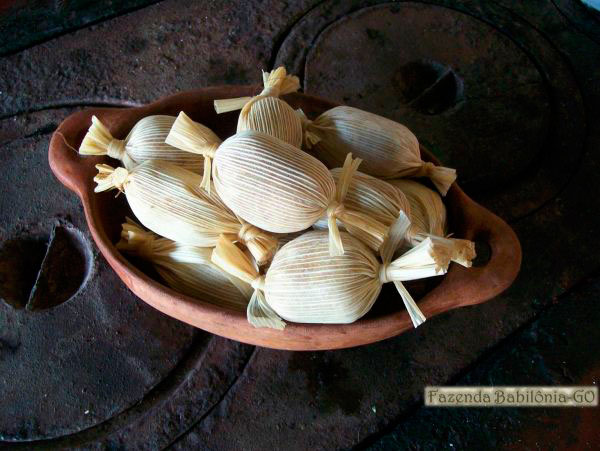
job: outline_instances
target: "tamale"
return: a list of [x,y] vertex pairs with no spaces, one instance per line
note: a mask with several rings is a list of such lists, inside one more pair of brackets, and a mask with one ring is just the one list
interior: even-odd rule
[[[393,185],[396,181],[384,181],[357,171],[350,184],[345,202],[347,207],[370,217],[389,227],[396,221],[401,211],[407,215],[411,222],[411,226],[407,230],[404,241],[400,245],[404,247],[417,245],[425,239],[429,237],[439,245],[435,249],[443,249],[444,253],[451,253],[452,260],[464,266],[471,266],[471,261],[475,256],[473,242],[466,240],[445,238],[445,233],[443,227],[439,227],[440,222],[445,224],[445,208],[439,195],[433,191],[414,181],[406,181],[410,186],[417,185],[426,190],[421,200],[410,201],[404,191]],[[381,238],[370,235],[350,225],[340,225],[351,234],[358,238],[374,250],[379,252],[383,242]],[[327,226],[326,218],[321,218],[315,225],[318,230]],[[330,170],[337,183],[341,174],[340,168]],[[423,211],[422,203],[427,204],[427,210]]]
[[215,156],[213,172],[215,188],[226,205],[237,215],[253,225],[273,233],[289,233],[304,230],[316,222],[321,216],[326,215],[328,222],[331,254],[336,255],[343,253],[343,246],[339,236],[337,220],[360,229],[383,240],[387,228],[376,220],[347,208],[344,203],[349,183],[361,160],[347,156],[337,187],[328,169],[314,157],[272,136],[257,131],[245,131],[232,136],[223,142]]
[[245,311],[253,290],[248,284],[224,272],[210,261],[213,248],[193,246],[176,242],[169,239],[161,237],[150,231],[144,230],[141,225],[128,218],[122,226],[121,239],[117,244],[116,248],[126,253],[139,257],[151,263],[159,274],[171,288],[181,293],[230,309],[241,311]]
[[447,237],[447,219],[446,208],[439,194],[418,182],[404,179],[387,181],[405,195],[411,207],[411,234],[413,244],[419,242],[428,237],[438,241],[441,246],[447,246],[450,250],[452,260],[466,267],[471,267],[472,261],[476,256],[475,243],[469,240]]
[[310,121],[302,115],[298,116],[304,121],[305,137],[305,145],[314,151],[315,155],[331,168],[340,166],[348,152],[365,161],[361,168],[363,172],[380,178],[429,177],[441,194],[445,195],[456,178],[456,170],[449,168],[441,167],[429,162],[424,162],[421,158],[419,143],[415,135],[405,126],[392,120],[353,107],[339,106],[322,113],[316,120]]
[[277,241],[274,237],[252,225],[243,222],[225,205],[214,190],[209,193],[199,188],[201,176],[185,169],[165,162],[149,160],[129,171],[124,168],[113,168],[105,164],[95,165],[99,172],[94,180],[97,184],[95,191],[100,192],[115,189],[125,193],[129,205],[135,215],[145,227],[162,236],[181,243],[201,247],[213,247],[221,234],[246,246],[259,264],[264,264],[270,260],[277,246]]
[[152,115],[139,120],[123,140],[113,138],[109,130],[96,116],[92,116],[92,124],[85,136],[79,149],[79,153],[83,155],[105,155],[121,161],[126,169],[130,170],[139,164],[147,160],[157,160],[166,161],[197,173],[202,173],[203,160],[201,156],[180,150],[166,143],[165,140],[176,118],[172,116],[162,115]]
[[330,256],[328,250],[328,238],[326,232],[318,231],[308,232],[283,246],[277,253],[265,276],[255,270],[250,259],[225,240],[219,241],[213,252],[213,262],[231,274],[250,284],[255,290],[247,309],[248,321],[256,327],[285,328],[284,320],[305,323],[325,323],[338,324],[354,322],[369,311],[379,295],[383,283],[393,282],[399,291],[415,327],[423,323],[425,317],[401,282],[444,274],[448,270],[449,256],[437,261],[433,258],[435,242],[426,240],[397,259],[392,261],[393,250],[409,223],[398,220],[390,236],[389,244],[381,265],[372,250],[358,240],[345,232],[340,233],[346,250],[343,256]]
[[280,67],[271,72],[263,72],[264,90],[256,96],[231,99],[215,100],[214,105],[217,113],[221,113],[241,109],[237,126],[237,132],[248,130],[260,131],[269,134],[297,147],[302,145],[303,134],[301,120],[295,112],[285,101],[281,100],[279,96],[297,91],[300,85],[298,77],[287,74],[284,67]]

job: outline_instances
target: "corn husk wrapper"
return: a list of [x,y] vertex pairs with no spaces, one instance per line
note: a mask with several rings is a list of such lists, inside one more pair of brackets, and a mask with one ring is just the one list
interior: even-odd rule
[[[354,211],[358,211],[376,220],[386,226],[386,231],[398,217],[401,211],[411,218],[410,205],[406,197],[396,188],[387,182],[357,171],[351,180],[345,200],[346,206]],[[386,236],[372,236],[350,225],[339,224],[339,226],[358,238],[372,249],[379,252]],[[313,227],[321,230],[327,228],[327,218],[323,216]],[[330,171],[337,184],[341,175],[341,168],[335,168]],[[407,229],[406,239],[410,240],[412,227]]]
[[[414,181],[406,181],[410,186],[415,185],[424,189],[422,201],[411,202],[402,190],[388,182],[365,174],[357,172],[351,182],[345,202],[348,207],[371,217],[389,227],[396,221],[400,211],[404,212],[411,221],[411,227],[407,229],[404,242],[400,243],[401,248],[408,246],[414,247],[427,238],[437,241],[436,249],[442,249],[445,254],[449,253],[453,256],[452,260],[464,266],[471,267],[471,260],[475,257],[474,245],[471,241],[447,238],[444,231],[445,223],[445,208],[439,195],[433,191]],[[362,230],[347,226],[340,226],[369,246],[373,250],[379,252],[383,243],[382,239],[365,234]],[[326,227],[326,222],[323,218],[315,224],[315,228],[320,229]],[[340,168],[330,170],[336,182],[340,175]],[[429,227],[430,216],[433,227]],[[423,204],[428,206],[424,213]]]
[[337,187],[329,171],[320,161],[297,148],[264,133],[245,130],[225,140],[215,156],[213,172],[215,188],[226,205],[237,215],[253,225],[274,233],[290,233],[305,230],[326,214],[328,222],[331,254],[338,255],[344,252],[336,220],[351,225],[375,236],[383,237],[387,230],[384,225],[369,217],[346,208],[344,202],[349,183],[361,160],[347,157]]
[[214,101],[215,110],[220,113],[241,109],[237,126],[237,132],[248,130],[261,131],[284,141],[296,147],[301,147],[303,138],[302,125],[301,120],[295,112],[285,101],[281,100],[278,96],[298,91],[300,85],[298,77],[287,74],[284,67],[280,67],[271,72],[263,72],[264,89],[260,94],[254,97],[247,97],[219,100]]
[[363,159],[365,163],[361,167],[362,172],[382,178],[429,177],[442,195],[446,194],[450,186],[456,180],[456,170],[437,166],[432,163],[421,160],[419,144],[415,135],[404,125],[386,118],[355,108],[344,106],[339,106],[325,112],[312,122],[300,116],[304,122],[306,147],[313,149],[318,158],[331,167],[339,167],[344,160],[346,153],[350,152],[357,157]]
[[141,119],[131,130],[124,140],[114,139],[109,130],[96,116],[92,116],[92,124],[85,136],[79,149],[79,153],[83,155],[105,155],[121,161],[126,169],[130,170],[139,164],[147,160],[157,160],[166,161],[185,168],[193,172],[202,173],[203,164],[202,157],[178,149],[166,143],[165,140],[176,118],[172,116],[162,115],[153,115]]
[[121,239],[115,247],[120,250],[143,259],[151,263],[159,274],[171,288],[181,293],[204,300],[212,304],[239,311],[245,311],[253,290],[248,284],[224,272],[210,261],[213,248],[200,247],[183,244],[161,237],[150,231],[144,230],[142,226],[127,217],[127,222],[122,225]]
[[415,327],[423,323],[425,317],[401,282],[444,274],[449,264],[449,257],[445,256],[442,260],[435,260],[435,244],[430,240],[426,240],[397,259],[392,261],[393,250],[410,224],[403,213],[402,219],[396,222],[390,232],[381,265],[372,250],[357,239],[344,232],[340,234],[346,251],[343,256],[329,256],[327,232],[311,231],[290,242],[279,250],[265,276],[253,271],[251,263],[239,250],[225,241],[220,241],[213,252],[213,262],[232,274],[251,284],[255,290],[247,309],[248,321],[256,327],[268,327],[280,329],[285,326],[284,320],[306,323],[326,323],[337,324],[354,322],[369,311],[377,298],[383,283],[394,282],[404,302]]
[[201,176],[177,166],[161,161],[148,160],[130,171],[123,168],[113,168],[105,164],[95,165],[99,172],[93,180],[97,183],[96,192],[117,189],[125,194],[130,207],[137,218],[145,227],[162,236],[184,244],[202,247],[213,247],[222,233],[231,241],[237,241],[246,246],[259,264],[264,264],[270,260],[277,246],[277,240],[267,233],[241,221],[223,203],[216,192],[207,193],[199,187]]
[[448,238],[447,233],[446,209],[440,196],[434,191],[415,181],[402,179],[388,181],[395,187],[404,194],[411,206],[411,241],[413,245],[429,237],[437,241],[440,246],[446,246],[451,254],[453,261],[467,267],[472,267],[472,260],[476,257],[475,244],[471,240]]
[[200,187],[210,193],[211,188],[212,168],[212,161],[222,141],[211,129],[199,123],[194,121],[182,111],[179,114],[173,124],[165,140],[166,143],[174,147],[190,154],[198,154],[203,156],[204,163],[202,180],[200,182]]

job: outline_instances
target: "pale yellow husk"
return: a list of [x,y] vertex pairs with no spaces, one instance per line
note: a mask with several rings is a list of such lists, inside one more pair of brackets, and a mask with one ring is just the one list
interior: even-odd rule
[[[345,203],[350,208],[373,218],[388,227],[396,221],[400,211],[404,212],[410,219],[411,223],[400,247],[415,246],[429,237],[438,244],[437,249],[444,249],[443,253],[452,253],[452,260],[464,266],[471,267],[471,261],[475,256],[474,245],[471,241],[445,238],[446,210],[441,198],[437,193],[414,181],[403,179],[397,181],[391,180],[385,181],[362,173],[358,171],[353,178],[349,188]],[[366,244],[372,249],[379,252],[383,243],[382,239],[366,234],[362,230],[349,226],[341,226]],[[318,230],[327,226],[326,218],[321,218],[315,225]],[[338,180],[340,176],[340,168],[331,170],[334,180]],[[409,187],[406,193],[392,184],[401,184]]]
[[428,239],[395,260],[391,261],[394,249],[410,224],[402,213],[403,220],[394,223],[387,240],[382,265],[371,250],[357,239],[344,232],[340,234],[345,250],[344,255],[332,257],[329,253],[329,239],[325,231],[310,231],[283,246],[277,253],[265,277],[253,270],[250,260],[228,242],[220,241],[213,252],[213,262],[228,272],[251,284],[255,289],[255,294],[249,303],[247,312],[249,322],[257,327],[282,328],[282,320],[305,323],[326,323],[337,324],[354,322],[368,312],[377,298],[383,283],[394,282],[406,306],[415,328],[426,319],[401,282],[444,274],[449,264],[449,256],[438,262],[433,256],[436,252],[434,242]]
[[124,167],[130,170],[139,164],[147,160],[163,160],[197,173],[202,173],[203,160],[201,156],[182,151],[166,143],[165,140],[175,120],[174,116],[160,115],[146,116],[136,123],[124,140],[114,139],[109,130],[96,116],[92,116],[92,124],[87,132],[79,149],[79,153],[83,155],[107,155],[118,160],[122,161]]
[[141,225],[128,218],[122,225],[121,239],[117,244],[116,248],[126,253],[139,257],[151,263],[156,270],[169,286],[179,292],[225,308],[240,311],[245,311],[253,291],[250,285],[235,277],[231,276],[212,263],[211,258],[213,248],[193,246],[180,243],[161,237],[150,231],[144,230]]
[[214,190],[208,193],[200,188],[200,175],[168,163],[154,160],[148,160],[130,171],[123,168],[113,168],[107,165],[96,165],[99,172],[94,179],[97,184],[95,191],[100,192],[116,188],[125,193],[128,202],[134,214],[145,227],[162,236],[184,244],[202,247],[211,247],[215,245],[220,235],[225,234],[231,241],[238,241],[248,248],[259,264],[265,264],[270,260],[277,246],[277,240],[269,234],[249,224],[243,223],[225,205]]
[[472,267],[472,260],[476,257],[475,244],[470,240],[450,238],[446,238],[447,232],[446,209],[439,194],[418,182],[404,179],[388,181],[406,196],[411,206],[412,240],[413,244],[417,243],[428,237],[436,240],[439,245],[447,247],[452,256],[452,261],[467,267]]
[[284,67],[280,67],[271,72],[263,72],[264,89],[260,94],[254,97],[246,97],[234,99],[215,100],[214,105],[217,113],[221,113],[241,109],[237,126],[237,131],[251,130],[260,131],[280,139],[296,147],[301,147],[303,137],[301,120],[295,112],[285,101],[281,100],[279,96],[297,91],[300,86],[298,77],[287,74]]
[[194,121],[182,111],[173,123],[166,138],[165,142],[170,145],[185,152],[202,155],[204,159],[203,175],[200,186],[209,193],[211,188],[212,168],[212,161],[222,141],[211,129],[199,123]]
[[[410,205],[403,193],[387,182],[357,171],[351,180],[345,200],[345,204],[348,208],[359,212],[376,220],[388,228],[398,217],[401,210],[410,218]],[[373,236],[353,226],[340,224],[340,226],[354,236],[358,238],[372,249],[379,252],[385,236]],[[314,229],[323,229],[327,227],[327,218],[323,217],[315,224]],[[341,168],[335,168],[330,171],[335,181],[338,182],[341,175]],[[410,232],[413,228],[409,228],[406,239],[411,240]]]
[[343,246],[339,236],[337,220],[347,225],[351,225],[377,237],[384,237],[387,227],[371,218],[347,208],[344,203],[349,183],[361,160],[347,157],[337,187],[329,171],[320,161],[297,148],[267,134],[250,130],[236,134],[224,141],[215,157],[213,171],[215,188],[227,206],[239,216],[253,225],[274,233],[291,233],[308,228],[323,216],[327,215],[330,237],[330,249],[333,256],[343,253]]
[[312,122],[300,116],[305,130],[305,146],[313,149],[317,156],[330,167],[340,166],[348,152],[365,161],[361,168],[362,172],[375,176],[385,178],[416,177],[429,177],[443,196],[456,178],[456,170],[442,167],[421,160],[419,144],[415,135],[404,125],[386,118],[359,109],[341,105],[325,112]]

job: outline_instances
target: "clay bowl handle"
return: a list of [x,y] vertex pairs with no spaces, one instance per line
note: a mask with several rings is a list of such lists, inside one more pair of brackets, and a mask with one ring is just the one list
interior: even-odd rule
[[522,256],[520,242],[511,227],[503,220],[468,197],[457,184],[453,184],[445,200],[450,224],[449,229],[456,232],[457,237],[471,240],[476,242],[479,255],[472,268],[466,268],[454,263],[442,283],[427,295],[419,304],[424,314],[429,317],[453,308],[481,303],[499,294],[511,285],[519,272]]
[[[504,220],[470,199],[455,182],[443,200],[447,209],[449,230],[458,238],[471,240],[476,242],[479,254],[473,267],[466,268],[456,263],[451,263],[448,273],[444,275],[439,284],[416,302],[427,319],[439,314],[460,307],[482,303],[498,295],[511,285],[519,271],[522,257],[520,242],[511,227]],[[407,330],[411,330],[413,326],[409,316],[405,309],[401,307],[398,311],[383,317],[366,317],[354,323],[356,331],[344,330],[344,326],[338,325],[336,332],[358,333],[369,337],[368,343],[395,336]],[[439,161],[429,152],[421,146],[422,159],[440,165]],[[334,330],[331,328],[329,339],[335,340]],[[396,297],[394,302],[400,302]]]
[[52,171],[61,183],[69,189],[77,194],[82,200],[86,197],[89,185],[89,181],[93,178],[96,172],[94,165],[104,160],[103,158],[87,157],[80,156],[75,149],[77,149],[82,141],[87,129],[81,127],[82,123],[91,123],[91,117],[93,113],[90,109],[71,115],[63,121],[55,132],[50,140],[48,157],[50,167]]

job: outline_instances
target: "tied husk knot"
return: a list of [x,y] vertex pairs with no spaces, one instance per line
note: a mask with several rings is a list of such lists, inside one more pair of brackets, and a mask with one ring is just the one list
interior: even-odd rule
[[336,200],[333,200],[327,209],[327,213],[326,213],[328,217],[335,217],[335,216],[343,214],[343,213],[345,209],[344,205]]
[[353,175],[356,171],[362,160],[352,158],[352,154],[349,153],[346,157],[338,183],[336,187],[336,192],[334,200],[330,204],[327,209],[327,213],[329,233],[329,248],[331,256],[339,256],[344,254],[343,244],[340,235],[339,228],[337,224],[337,218],[343,218],[345,211],[343,203],[346,195]]
[[314,124],[305,114],[302,109],[297,109],[296,112],[300,118],[302,127],[303,137],[303,143],[306,148],[310,150],[322,139],[313,130]]
[[94,191],[97,193],[117,188],[120,192],[124,192],[125,185],[128,183],[129,173],[126,168],[120,167],[114,168],[105,164],[99,164],[95,166],[99,173],[94,177],[94,181],[97,185]]
[[186,114],[182,110],[179,114],[167,136],[165,142],[170,145],[184,151],[193,153],[200,154],[204,157],[204,167],[202,180],[200,186],[210,194],[212,174],[212,162],[222,141],[214,132],[207,127],[199,123],[194,121]]
[[248,223],[242,222],[242,226],[238,233],[238,239],[250,252],[255,259],[257,264],[260,266],[264,265],[272,259],[273,255],[277,248],[278,242],[277,238]]
[[337,222],[337,218],[343,214],[344,210],[344,205],[335,200],[327,207],[327,218],[329,234],[329,251],[331,256],[339,256],[344,254],[343,244],[340,235],[339,228]]
[[125,144],[124,140],[112,139],[109,143],[107,147],[107,155],[112,158],[120,160],[123,160],[126,154],[125,148]]
[[247,308],[247,320],[255,327],[266,327],[281,330],[285,328],[285,323],[267,303],[264,295],[265,279],[259,272],[257,268],[248,257],[231,241],[221,235],[212,253],[211,259],[214,264],[229,274],[251,285],[254,290]]
[[[279,97],[280,95],[280,88],[278,85],[274,84],[274,85],[265,86],[263,90],[257,96],[253,97],[251,101],[246,104],[242,110],[246,107],[246,105],[253,103],[253,102],[262,98],[269,97]],[[262,73],[265,74],[265,72]]]
[[242,118],[247,117],[253,105],[260,100],[267,97],[276,97],[297,91],[300,88],[299,77],[287,74],[286,69],[282,66],[270,72],[263,72],[263,78],[264,88],[260,94],[251,98],[241,109],[240,114]]
[[383,240],[387,232],[386,226],[380,222],[362,213],[346,208],[344,202],[353,177],[362,161],[360,158],[353,158],[351,153],[348,153],[344,162],[336,187],[335,197],[328,207],[326,212],[330,239],[330,256],[337,256],[343,255],[344,251],[337,220],[342,221],[346,226],[358,228],[370,236],[379,240]]
[[248,223],[244,223],[240,229],[238,233],[238,237],[241,242],[245,243],[251,241],[255,239],[260,235],[261,231],[256,227]]
[[251,284],[252,288],[256,290],[264,291],[265,287],[265,277],[262,275],[260,275],[254,279]]
[[262,99],[268,97],[276,97],[298,91],[300,84],[298,77],[288,74],[283,66],[282,66],[270,72],[263,72],[263,81],[264,87],[259,95],[252,97],[244,97],[229,99],[220,99],[214,101],[214,106],[217,114],[233,111],[241,109],[240,116],[244,117],[247,116],[253,104]]
[[379,279],[382,284],[388,283],[394,281],[388,271],[389,269],[389,264],[382,264],[379,269]]
[[415,174],[416,177],[425,177],[429,178],[439,192],[444,196],[446,195],[451,185],[456,179],[456,169],[438,166],[433,163],[424,161],[422,165]]
[[436,167],[434,163],[430,162],[423,162],[423,163],[416,174],[415,175],[417,176],[428,177],[432,174]]
[[107,127],[94,115],[92,118],[92,124],[88,130],[80,146],[79,151],[80,155],[92,155],[96,156],[107,155],[111,157],[122,161],[127,168],[132,168],[136,163],[127,153],[125,149],[125,141],[116,139],[112,135]]
[[141,226],[128,217],[126,217],[126,223],[122,223],[121,239],[117,244],[117,249],[129,251],[135,251],[137,254],[146,259],[151,259],[155,253],[154,249],[155,239],[158,236],[152,232],[144,230]]

